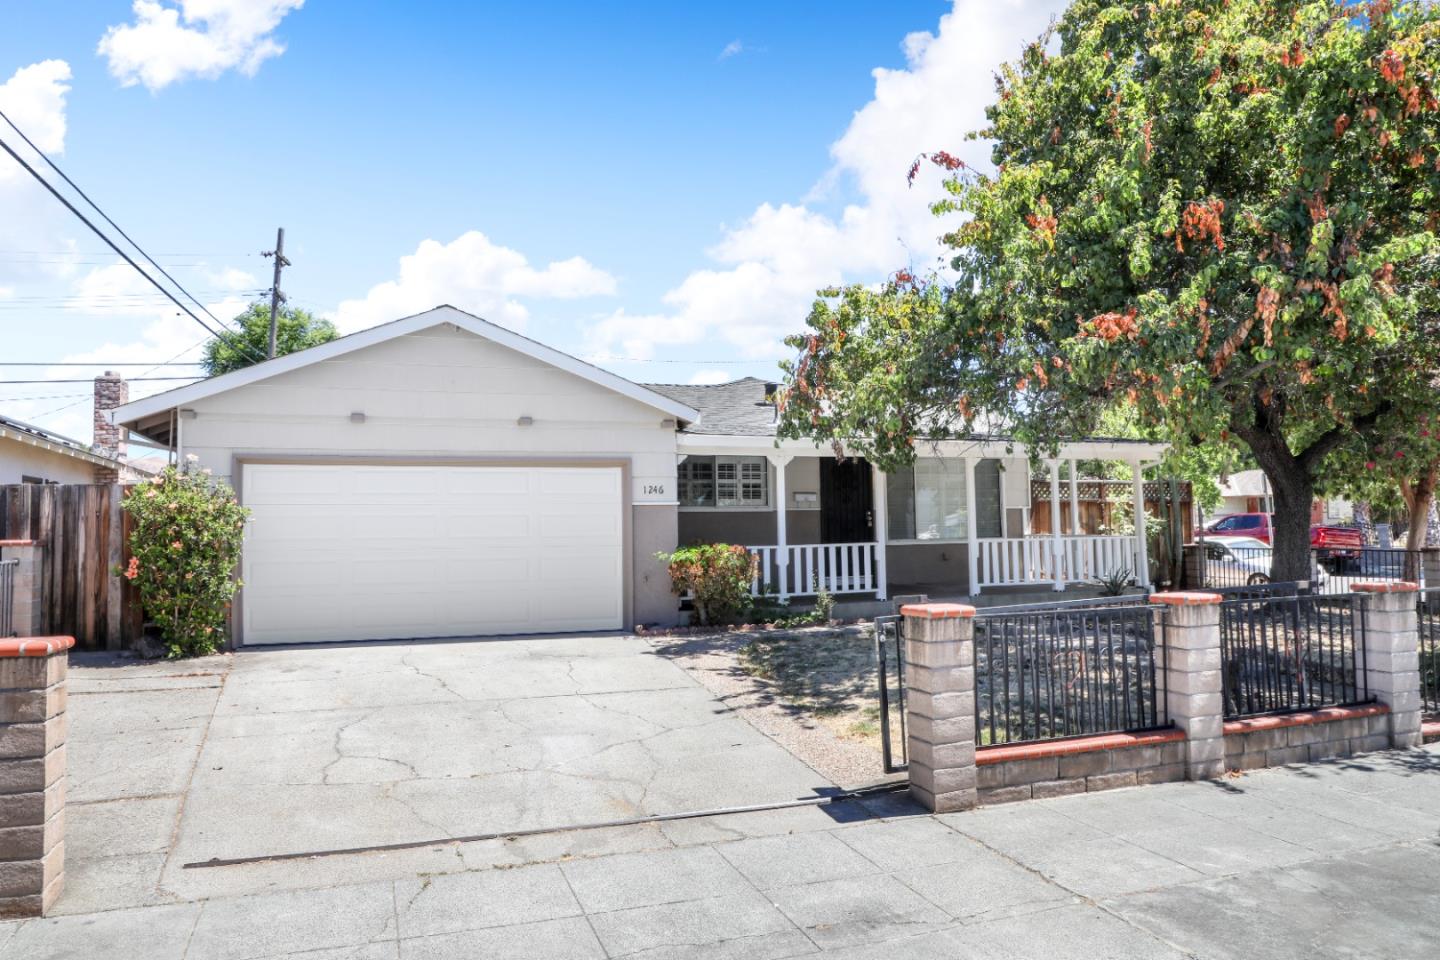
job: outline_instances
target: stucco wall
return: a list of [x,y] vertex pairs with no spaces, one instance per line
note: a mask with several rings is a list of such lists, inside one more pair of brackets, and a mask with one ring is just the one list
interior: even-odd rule
[[92,464],[61,454],[39,448],[7,438],[0,438],[0,484],[20,484],[23,476],[31,476],[58,483],[90,484],[95,482],[95,468]]
[[[179,418],[181,454],[195,456],[218,477],[230,480],[236,457],[274,455],[411,457],[620,459],[630,462],[631,488],[623,493],[627,502],[674,503],[676,447],[674,428],[663,426],[664,412],[450,325],[440,325],[193,402],[194,417]],[[636,618],[655,619],[661,602],[652,567],[654,551],[674,547],[674,505],[632,508],[632,609]],[[523,415],[534,419],[528,427],[516,423]],[[364,413],[364,422],[352,422],[351,413]]]
[[960,593],[968,593],[968,549],[966,544],[961,542],[921,543],[890,544],[886,551],[887,577],[893,589],[897,586],[944,586]]
[[674,595],[666,568],[655,556],[657,552],[673,550],[677,543],[677,509],[669,505],[635,505],[632,509],[633,620],[638,624],[676,625],[681,622],[678,598]]

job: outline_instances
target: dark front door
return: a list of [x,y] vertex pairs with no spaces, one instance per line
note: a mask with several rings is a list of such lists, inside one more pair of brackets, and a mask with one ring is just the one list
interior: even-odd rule
[[825,543],[845,543],[870,542],[874,540],[874,524],[871,469],[867,461],[853,458],[842,461],[824,457],[820,462],[821,540]]

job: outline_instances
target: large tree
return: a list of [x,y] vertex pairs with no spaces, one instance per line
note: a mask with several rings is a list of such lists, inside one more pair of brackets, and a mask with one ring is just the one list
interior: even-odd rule
[[[239,329],[223,338],[212,339],[206,344],[202,363],[208,376],[215,376],[247,367],[265,358],[268,348],[268,335],[270,319],[270,304],[256,302],[234,319]],[[336,338],[337,332],[333,324],[304,310],[281,307],[277,330],[277,357],[327,342]]]
[[1440,117],[1435,88],[1440,56],[1440,12],[1428,4],[1196,0],[1130,3],[1077,0],[1052,30],[1001,69],[984,139],[993,140],[994,172],[972,171],[945,152],[922,158],[950,170],[936,213],[951,218],[952,275],[943,284],[900,273],[880,288],[824,291],[789,369],[783,430],[841,441],[885,463],[908,460],[917,435],[954,433],[997,422],[1039,450],[1092,429],[1102,410],[1123,403],[1181,447],[1216,441],[1242,444],[1269,477],[1276,506],[1275,577],[1290,579],[1308,574],[1308,519],[1318,473],[1327,456],[1344,442],[1402,443],[1420,415],[1440,407],[1426,376],[1440,346],[1421,321],[1433,305],[1440,195]]

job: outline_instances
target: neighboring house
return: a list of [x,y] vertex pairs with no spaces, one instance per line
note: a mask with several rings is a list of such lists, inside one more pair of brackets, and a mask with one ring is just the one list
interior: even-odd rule
[[[1241,513],[1258,513],[1273,512],[1271,492],[1268,480],[1260,468],[1237,472],[1224,479],[1220,486],[1222,503],[1212,516]],[[1328,499],[1316,498],[1312,504],[1311,519],[1312,524],[1328,524],[1351,523],[1353,519],[1353,505],[1349,500],[1342,498]]]
[[[446,305],[427,312],[120,407],[112,420],[231,482],[253,515],[243,554],[235,624],[237,642],[248,644],[622,629],[638,623],[675,623],[679,615],[666,571],[654,554],[694,540],[722,540],[750,546],[765,559],[765,578],[788,595],[812,594],[818,578],[834,592],[884,597],[901,585],[937,584],[956,592],[1001,585],[1061,586],[1115,566],[1145,571],[1144,547],[1130,537],[1029,537],[1029,474],[1024,449],[998,438],[930,445],[914,468],[888,476],[800,440],[776,444],[770,387],[755,379],[705,388],[639,385]],[[1063,446],[1061,457],[1154,462],[1163,447],[1130,441],[1084,441]],[[1064,499],[1057,478],[1052,508],[1058,518]]]
[[120,375],[107,371],[103,376],[95,378],[93,407],[94,443],[90,445],[11,418],[0,416],[0,484],[102,484],[137,481],[157,472],[139,462],[127,460],[127,446],[122,430],[111,423],[108,413],[128,399],[128,387]]

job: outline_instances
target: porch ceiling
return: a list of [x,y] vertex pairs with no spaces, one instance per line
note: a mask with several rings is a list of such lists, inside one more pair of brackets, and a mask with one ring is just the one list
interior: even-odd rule
[[[833,457],[833,450],[810,439],[791,440],[766,437],[721,435],[699,435],[682,433],[676,436],[680,453],[701,455],[742,453],[756,455]],[[1159,460],[1169,446],[1165,443],[1139,440],[1112,438],[1087,438],[1060,444],[1057,459],[1101,459],[1148,462]],[[1000,458],[1029,456],[1029,449],[1023,444],[1000,436],[948,440],[928,440],[917,443],[917,453],[923,456]]]

